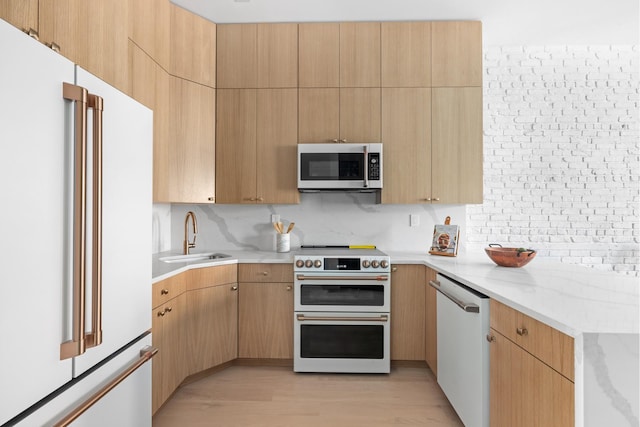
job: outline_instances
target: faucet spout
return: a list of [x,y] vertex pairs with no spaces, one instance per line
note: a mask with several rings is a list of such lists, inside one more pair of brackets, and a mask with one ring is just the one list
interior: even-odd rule
[[[184,232],[183,251],[183,255],[188,255],[190,249],[195,248],[196,244],[197,230],[197,223],[195,214],[193,211],[189,211],[186,215],[185,220]],[[193,240],[191,243],[188,238],[188,226],[190,217],[192,221],[193,236]]]

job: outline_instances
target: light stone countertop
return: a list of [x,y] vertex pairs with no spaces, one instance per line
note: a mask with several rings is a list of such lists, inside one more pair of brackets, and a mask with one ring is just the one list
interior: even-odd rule
[[[420,264],[425,265],[573,337],[586,333],[638,334],[640,321],[639,298],[640,283],[638,279],[611,272],[603,272],[585,267],[551,261],[538,257],[526,266],[519,268],[508,268],[496,266],[484,253],[461,253],[456,257],[444,257],[417,253],[391,251],[386,253],[390,256],[392,264]],[[240,263],[292,263],[296,252],[284,253],[238,250],[215,251],[231,255],[231,258],[183,263],[165,263],[158,258],[179,254],[175,252],[166,252],[153,255],[153,283],[190,269]],[[205,250],[199,250],[191,253],[210,252]]]

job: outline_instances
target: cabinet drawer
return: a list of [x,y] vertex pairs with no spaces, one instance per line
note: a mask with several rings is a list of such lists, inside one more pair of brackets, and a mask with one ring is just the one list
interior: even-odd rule
[[572,381],[574,381],[574,342],[573,338],[551,327],[497,301],[491,299],[490,319],[491,327]]
[[232,264],[230,265],[226,265],[188,270],[189,278],[187,285],[187,290],[193,290],[215,286],[223,284],[236,283],[237,281],[237,264]]
[[269,264],[262,263],[258,264],[240,264],[238,267],[238,276],[239,282],[293,282],[293,264]]
[[161,305],[185,292],[186,288],[187,276],[185,272],[155,283],[152,286],[152,307],[155,308]]

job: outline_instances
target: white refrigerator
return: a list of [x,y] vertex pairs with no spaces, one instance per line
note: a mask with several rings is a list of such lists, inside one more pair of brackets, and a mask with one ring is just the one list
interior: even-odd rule
[[[0,425],[56,425],[68,416],[74,426],[151,426],[151,321],[152,111],[0,19],[0,156],[0,271],[2,275],[0,311]],[[97,402],[83,413],[87,400]]]

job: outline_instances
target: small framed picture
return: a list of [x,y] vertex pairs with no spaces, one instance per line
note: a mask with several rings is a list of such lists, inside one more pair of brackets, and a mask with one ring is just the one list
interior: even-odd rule
[[444,224],[435,224],[432,242],[429,253],[434,255],[451,256],[456,256],[458,251],[459,236],[460,234],[459,226],[450,224],[450,217],[447,216]]

